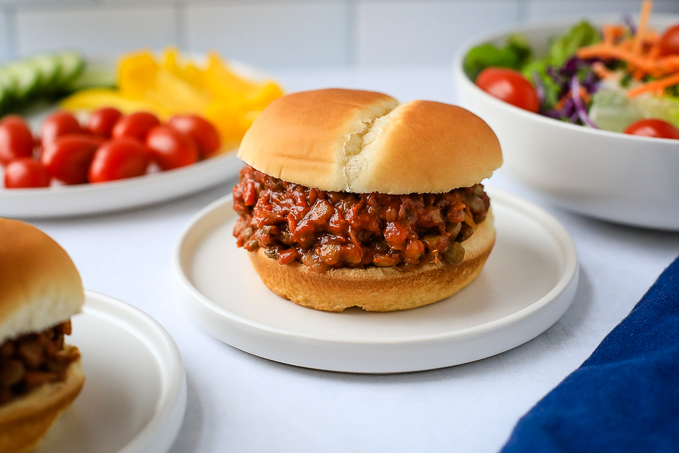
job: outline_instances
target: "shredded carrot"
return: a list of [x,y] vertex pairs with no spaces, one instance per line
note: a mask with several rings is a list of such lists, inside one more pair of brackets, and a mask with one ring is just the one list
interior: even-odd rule
[[641,69],[634,69],[632,72],[632,76],[633,80],[639,81],[642,80],[645,74],[643,70]]
[[652,7],[652,0],[644,0],[642,4],[640,17],[639,24],[636,31],[632,48],[632,52],[635,54],[639,54],[642,49],[642,42],[645,35],[649,17],[651,13]]
[[600,62],[597,62],[593,63],[592,68],[596,75],[601,79],[606,79],[612,76],[613,72],[606,68],[604,64]]
[[[619,60],[627,63],[627,69],[634,80],[641,82],[647,75],[658,79],[651,82],[640,84],[627,92],[627,96],[631,98],[643,93],[650,92],[661,96],[666,88],[679,83],[679,55],[660,56],[659,45],[659,35],[655,30],[647,28],[652,9],[652,0],[643,0],[638,27],[631,38],[625,37],[625,30],[622,26],[606,25],[602,28],[603,42],[582,48],[577,51],[577,56],[582,59],[590,59]],[[613,74],[602,64],[597,62],[592,65],[592,69],[601,80],[609,77]]]
[[582,48],[578,50],[577,55],[579,58],[586,59],[597,58],[612,59],[616,59],[624,61],[633,66],[641,69],[648,73],[658,68],[657,63],[649,60],[641,56],[636,55],[631,52],[621,48],[620,47],[608,46],[604,44],[596,44],[591,46]]
[[603,25],[603,34],[604,42],[611,45],[615,43],[615,40],[623,36],[624,36],[624,27],[619,25]]
[[[566,94],[561,97],[555,106],[556,109],[559,110],[563,108],[567,100],[572,98],[572,94],[570,90]],[[580,99],[587,103],[591,100],[591,96],[584,87],[580,86],[579,95]]]
[[650,59],[657,60],[659,55],[660,49],[658,43],[654,43],[651,47],[648,52],[648,58]]
[[631,89],[627,93],[627,97],[631,98],[648,91],[652,92],[659,89],[664,89],[679,83],[679,73],[670,76],[647,83]]

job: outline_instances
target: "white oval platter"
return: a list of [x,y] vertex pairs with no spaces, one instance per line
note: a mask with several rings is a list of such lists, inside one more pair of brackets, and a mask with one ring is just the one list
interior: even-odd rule
[[149,174],[140,177],[100,184],[87,184],[68,186],[53,186],[46,188],[24,189],[6,189],[0,186],[0,217],[20,218],[24,219],[61,217],[94,214],[135,208],[184,196],[204,190],[236,177],[243,164],[236,156],[236,151],[230,151],[183,168]]

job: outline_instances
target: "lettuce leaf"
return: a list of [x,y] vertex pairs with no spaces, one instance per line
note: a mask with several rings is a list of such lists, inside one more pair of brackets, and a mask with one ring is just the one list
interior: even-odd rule
[[586,21],[582,21],[557,38],[551,44],[548,56],[549,62],[552,66],[561,67],[567,60],[573,56],[580,47],[587,46],[597,43],[601,40],[599,33],[593,25]]
[[500,67],[518,70],[529,61],[531,54],[531,49],[524,37],[519,35],[510,35],[507,40],[507,44],[503,47],[499,47],[489,43],[482,44],[473,48],[467,53],[464,63],[464,71],[471,80],[475,80],[483,69],[490,67]]

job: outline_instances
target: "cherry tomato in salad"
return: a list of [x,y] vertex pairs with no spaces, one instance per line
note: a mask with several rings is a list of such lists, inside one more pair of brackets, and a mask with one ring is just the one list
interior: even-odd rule
[[111,107],[105,107],[91,113],[87,126],[87,130],[92,134],[108,138],[110,138],[114,127],[123,115],[118,109]]
[[160,125],[152,129],[149,133],[146,140],[146,145],[149,149],[153,159],[162,170],[166,170],[180,167],[192,164],[198,160],[198,153],[197,148],[194,142],[190,137],[168,125]]
[[0,165],[4,166],[8,164],[13,160],[22,157],[29,157],[33,154],[34,140],[30,129],[26,122],[18,115],[8,115],[0,121]]
[[135,138],[143,142],[151,129],[161,124],[161,123],[157,116],[149,112],[136,112],[126,116],[124,116],[118,120],[113,129],[111,134],[112,138],[127,137]]
[[191,137],[196,143],[201,158],[208,158],[215,154],[221,146],[219,134],[213,124],[201,116],[188,114],[190,115],[176,115],[169,119],[168,124],[175,129]]
[[64,111],[59,111],[50,115],[44,122],[41,128],[41,143],[43,148],[48,146],[54,142],[59,136],[74,134],[81,134],[83,131],[77,119],[72,113]]
[[660,56],[679,55],[679,24],[678,24],[671,27],[664,32],[658,44],[659,48],[659,52]]
[[510,69],[502,68],[486,68],[481,72],[476,80],[476,85],[493,96],[517,107],[536,113],[539,111],[539,100],[537,92],[529,80],[524,77],[521,73]]
[[62,136],[58,138],[49,146],[45,147],[41,156],[41,161],[45,166],[52,177],[67,184],[80,184],[88,182],[88,173],[90,165],[98,148],[104,143],[105,139],[93,136],[80,134]]
[[138,140],[128,137],[121,137],[107,142],[100,147],[96,152],[89,169],[89,181],[92,183],[98,183],[140,176],[146,173],[151,160],[150,154],[147,148]]
[[50,184],[50,177],[46,168],[42,163],[29,157],[22,157],[16,159],[9,163],[5,169],[5,173],[4,180],[6,188],[29,188],[48,187]]
[[632,135],[660,138],[675,139],[679,139],[679,129],[664,120],[656,119],[650,118],[652,119],[645,119],[639,120],[633,123],[625,129],[624,133]]

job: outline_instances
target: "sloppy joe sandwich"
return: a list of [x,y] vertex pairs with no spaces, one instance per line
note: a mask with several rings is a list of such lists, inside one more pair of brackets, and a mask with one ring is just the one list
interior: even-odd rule
[[408,309],[439,301],[462,289],[478,276],[496,240],[490,201],[481,182],[503,163],[499,141],[486,122],[461,107],[430,101],[399,102],[390,96],[375,92],[335,89],[293,93],[273,101],[257,118],[243,139],[238,155],[245,163],[234,191],[234,208],[240,217],[234,231],[238,246],[244,247],[265,285],[277,294],[300,305],[326,311],[339,311],[356,306],[372,312]]
[[14,220],[0,219],[0,453],[27,453],[36,448],[60,413],[70,405],[82,389],[85,380],[78,349],[65,343],[64,337],[71,333],[71,316],[79,312],[84,302],[84,292],[79,273],[66,252],[46,234],[28,224]]

